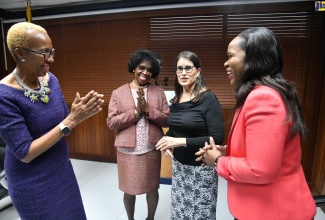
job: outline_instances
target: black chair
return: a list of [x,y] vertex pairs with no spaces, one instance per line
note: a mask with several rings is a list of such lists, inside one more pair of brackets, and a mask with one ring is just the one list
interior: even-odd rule
[[314,199],[317,207],[325,207],[325,195],[320,195],[316,196],[313,196]]
[[6,180],[6,174],[4,168],[4,162],[6,150],[6,145],[0,136],[0,211],[1,211],[7,208],[12,205],[12,202],[10,197],[8,193],[7,181]]
[[5,156],[6,146],[5,142],[3,141],[1,137],[0,138],[0,170],[4,170],[4,160]]

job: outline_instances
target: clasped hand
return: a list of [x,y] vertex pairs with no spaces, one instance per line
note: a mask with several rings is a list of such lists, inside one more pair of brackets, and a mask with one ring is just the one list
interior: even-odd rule
[[145,98],[145,96],[144,91],[142,87],[140,87],[137,91],[138,96],[137,101],[138,99],[136,110],[140,115],[143,113],[148,114],[149,109],[148,108],[148,104]]
[[226,150],[226,146],[224,146],[216,145],[212,137],[210,137],[210,144],[209,144],[206,142],[205,141],[205,146],[195,153],[195,155],[200,156],[195,160],[198,161],[202,161],[202,166],[208,166],[212,167],[216,166],[214,164],[216,158],[221,155],[225,155]]
[[73,122],[74,122],[76,126],[78,124],[84,120],[101,111],[102,111],[101,105],[105,102],[102,98],[105,96],[103,94],[99,94],[96,92],[92,90],[86,96],[82,97],[79,96],[81,95],[77,92],[73,104],[72,102],[71,111],[67,118]]

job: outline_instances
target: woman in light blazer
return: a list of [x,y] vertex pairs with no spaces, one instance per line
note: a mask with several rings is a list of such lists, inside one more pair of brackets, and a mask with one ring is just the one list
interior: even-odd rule
[[169,109],[163,88],[150,84],[149,80],[158,76],[160,69],[160,59],[158,55],[146,50],[139,50],[132,54],[128,66],[128,71],[133,74],[135,78],[129,83],[125,84],[113,91],[108,108],[107,124],[108,128],[117,130],[117,135],[115,141],[115,147],[117,147],[117,163],[118,169],[119,187],[124,193],[124,204],[129,220],[134,219],[134,214],[136,195],[138,195],[146,193],[148,212],[147,220],[153,220],[157,206],[159,197],[158,192],[160,179],[161,153],[155,150],[155,145],[163,135],[162,127],[167,127],[166,123],[169,112]]

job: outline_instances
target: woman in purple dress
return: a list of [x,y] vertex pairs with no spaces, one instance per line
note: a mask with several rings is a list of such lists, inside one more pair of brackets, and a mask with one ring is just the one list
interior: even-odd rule
[[20,22],[10,28],[7,35],[7,45],[16,63],[16,68],[7,76],[0,81],[0,135],[6,143],[7,149],[5,161],[5,166],[10,196],[22,220],[37,219],[50,219],[81,220],[86,218],[79,188],[69,157],[67,143],[63,137],[69,134],[74,127],[87,118],[101,111],[103,95],[92,91],[82,98],[77,92],[70,114],[57,79],[51,72],[45,72],[43,67],[49,65],[54,62],[54,49],[50,38],[45,29],[32,23]]

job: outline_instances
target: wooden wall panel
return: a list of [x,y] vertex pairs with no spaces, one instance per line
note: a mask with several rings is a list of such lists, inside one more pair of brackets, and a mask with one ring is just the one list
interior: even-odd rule
[[322,42],[325,36],[325,13],[313,13],[313,22],[311,25],[311,34],[310,45],[308,53],[308,62],[305,78],[305,90],[304,97],[302,97],[302,104],[305,122],[309,131],[307,138],[303,141],[302,150],[302,166],[303,166],[307,181],[309,182],[312,189],[317,194],[324,194],[325,182],[325,173],[324,160],[325,156],[324,151],[324,143],[325,133],[324,126],[325,116],[324,112],[325,98],[324,92],[325,88],[324,78],[325,72],[325,46]]
[[90,160],[107,162],[116,163],[116,150],[114,146],[115,135],[115,131],[107,128],[106,122],[106,118],[108,114],[108,108],[106,104],[101,112],[87,119],[74,128],[72,133],[66,137],[70,150],[70,155],[72,158],[85,159]]
[[[321,104],[320,112],[321,112],[319,119],[319,124],[318,131],[315,154],[314,165],[312,175],[312,184],[314,187],[316,192],[320,194],[325,195],[325,102],[323,101]],[[321,100],[325,100],[325,72],[324,70],[323,75],[322,93]]]
[[[315,151],[313,165],[311,173],[312,176],[311,181],[311,185],[316,193],[317,194],[325,195],[325,53],[324,55],[325,48],[325,44],[322,42],[325,37],[325,14],[316,14],[314,20],[314,32],[319,33],[314,36],[313,39],[316,43],[312,48],[314,65],[310,68],[316,72],[314,74],[310,74],[311,81],[317,81],[312,85],[308,83],[310,87],[306,89],[315,93],[313,94],[309,94],[307,101],[314,100],[315,102],[306,104],[306,108],[310,111],[314,108],[313,113],[318,110],[318,115],[314,114],[307,114],[307,119],[309,122],[313,122],[311,129],[312,135],[317,138],[312,139],[304,146],[305,152],[313,149],[313,144]],[[305,153],[304,156],[305,161],[309,161],[310,158],[308,158],[309,154]],[[318,53],[318,51],[323,51],[323,53]],[[310,88],[312,86],[314,87]]]
[[172,176],[172,160],[171,158],[166,156],[162,154],[161,155],[161,166],[160,177],[165,178],[171,178]]
[[72,102],[77,91],[83,96],[92,89],[104,94],[107,104],[113,90],[119,86],[132,80],[135,77],[127,71],[127,65],[131,53],[138,49],[147,49],[147,40],[148,24],[147,19],[135,18],[133,19],[123,19],[111,21],[96,21],[73,24],[67,24],[45,25],[52,40],[53,45],[56,49],[55,63],[51,66],[51,70],[58,78],[67,102]]

